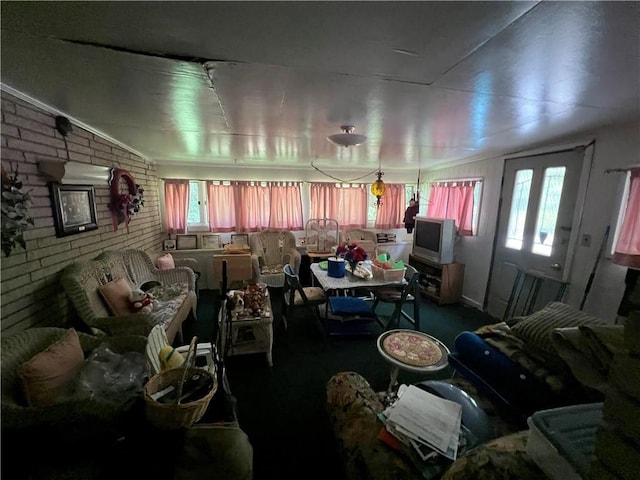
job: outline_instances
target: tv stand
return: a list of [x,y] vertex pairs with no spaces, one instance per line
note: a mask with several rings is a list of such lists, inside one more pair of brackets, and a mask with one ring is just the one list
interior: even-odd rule
[[423,295],[435,301],[440,305],[458,303],[462,295],[462,290],[465,264],[461,263],[440,264],[432,262],[422,257],[411,254],[409,256],[409,264],[418,270],[420,276],[418,284],[421,292]]

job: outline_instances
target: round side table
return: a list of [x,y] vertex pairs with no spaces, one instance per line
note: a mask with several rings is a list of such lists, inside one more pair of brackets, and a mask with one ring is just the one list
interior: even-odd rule
[[448,356],[450,352],[446,345],[436,338],[427,334],[417,331],[405,329],[396,329],[382,333],[377,340],[377,348],[382,357],[391,364],[390,383],[387,392],[387,400],[390,401],[394,396],[394,389],[400,369],[418,373],[433,373],[448,367]]

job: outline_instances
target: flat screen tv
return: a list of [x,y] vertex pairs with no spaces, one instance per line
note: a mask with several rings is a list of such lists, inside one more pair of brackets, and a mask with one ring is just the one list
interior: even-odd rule
[[454,259],[454,250],[456,230],[454,219],[447,219],[416,216],[414,229],[412,253],[415,255],[437,264],[446,264],[453,263]]

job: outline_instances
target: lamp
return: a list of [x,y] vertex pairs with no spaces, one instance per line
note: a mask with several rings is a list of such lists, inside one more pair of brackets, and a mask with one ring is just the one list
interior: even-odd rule
[[361,145],[367,141],[367,137],[363,135],[358,134],[354,134],[355,127],[350,125],[344,125],[340,127],[343,133],[331,135],[326,139],[337,145],[345,147]]
[[381,178],[383,174],[382,170],[378,170],[377,175],[377,179],[371,186],[371,192],[376,198],[376,206],[378,207],[382,204],[381,199],[386,191],[386,186]]

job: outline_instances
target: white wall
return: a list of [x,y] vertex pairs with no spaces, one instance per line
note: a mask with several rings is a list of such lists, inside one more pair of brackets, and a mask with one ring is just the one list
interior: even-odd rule
[[[607,225],[611,225],[612,231],[607,252],[610,250],[620,199],[623,174],[605,173],[606,169],[625,167],[638,161],[640,157],[640,121],[635,121],[582,134],[578,137],[560,139],[552,145],[536,146],[536,151],[545,148],[552,151],[555,145],[586,144],[595,139],[594,155],[585,198],[583,213],[577,238],[585,234],[592,235],[591,247],[576,246],[569,286],[564,298],[565,302],[577,307],[581,303],[587,283],[597,257],[599,248]],[[478,236],[460,238],[456,251],[456,260],[466,264],[463,297],[470,303],[479,307],[483,305],[488,282],[499,201],[499,197],[504,159],[510,155],[428,172],[425,176],[425,181],[454,178],[483,177],[484,181]],[[611,263],[609,253],[599,263],[596,275],[583,310],[610,322],[615,322],[617,309],[624,292],[624,279],[627,269]],[[518,152],[519,157],[529,152]]]

